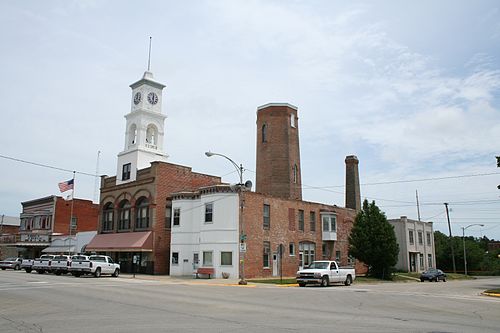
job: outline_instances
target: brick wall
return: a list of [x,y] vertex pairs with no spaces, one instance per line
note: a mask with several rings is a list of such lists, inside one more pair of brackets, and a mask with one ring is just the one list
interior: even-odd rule
[[[98,223],[99,205],[95,204],[90,200],[74,199],[73,210],[73,217],[77,217],[77,228],[70,231],[73,235],[77,232],[86,231],[93,231],[97,230]],[[60,197],[56,197],[55,211],[53,225],[53,232],[56,233],[69,234],[69,227],[71,211],[71,200],[67,201]]]
[[[334,212],[337,217],[337,241],[326,243],[330,245],[329,257],[324,259],[335,260],[335,252],[340,250],[341,256],[340,265],[348,265],[348,238],[356,215],[354,210],[324,204],[278,198],[262,194],[250,192],[244,192],[243,227],[244,232],[247,236],[247,251],[245,255],[245,278],[272,277],[272,254],[277,251],[278,245],[283,244],[285,250],[282,262],[283,276],[294,276],[299,266],[299,242],[310,242],[315,243],[316,260],[323,260],[322,245],[322,227],[320,219],[320,211]],[[270,262],[269,268],[263,268],[263,241],[269,241],[271,245]],[[263,204],[270,204],[270,227],[268,231],[263,228]],[[299,209],[304,211],[304,231],[299,230],[297,213]],[[311,232],[310,217],[310,211],[316,212],[316,230]],[[363,263],[356,263],[356,273],[366,273]],[[295,245],[295,256],[289,256],[289,245],[292,241]]]

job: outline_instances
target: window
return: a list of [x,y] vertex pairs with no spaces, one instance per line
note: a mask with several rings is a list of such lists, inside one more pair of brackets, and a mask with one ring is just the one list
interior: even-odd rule
[[413,245],[414,243],[414,235],[412,230],[409,230],[409,241],[410,245]]
[[130,229],[130,210],[131,206],[128,200],[122,200],[119,206],[119,216],[118,229],[121,230],[126,230]]
[[263,207],[263,228],[266,229],[270,229],[270,205],[264,204]]
[[423,235],[422,231],[418,231],[418,241],[419,245],[423,245]]
[[263,244],[263,267],[265,268],[269,268],[270,266],[270,242],[268,241],[264,241]]
[[212,261],[213,252],[211,251],[204,251],[203,254],[203,266],[213,266],[213,259]]
[[351,255],[349,255],[348,258],[348,265],[350,266],[354,266],[355,264],[355,258]]
[[291,256],[295,256],[295,244],[293,243],[289,243],[289,255]]
[[291,127],[295,128],[295,116],[296,115],[292,114],[290,116],[290,121]]
[[302,261],[298,264],[304,267],[306,267],[310,265],[315,259],[315,243],[302,242],[300,243],[299,244],[299,252],[302,253]]
[[431,234],[430,232],[426,232],[426,236],[427,246],[431,246]]
[[221,265],[224,266],[232,266],[232,252],[221,252]]
[[136,221],[135,228],[140,229],[149,228],[149,202],[146,197],[142,197],[137,201],[136,210]]
[[336,251],[336,255],[335,258],[337,259],[334,259],[338,262],[342,261],[341,260],[341,253],[340,251]]
[[296,164],[294,164],[293,171],[293,183],[297,183],[298,181],[298,168]]
[[429,268],[433,267],[432,260],[432,254],[428,254],[428,268]]
[[165,227],[166,229],[170,229],[171,227],[172,207],[170,206],[166,206],[165,211]]
[[419,259],[420,269],[422,270],[424,267],[424,255],[421,253],[420,252]]
[[122,180],[128,180],[130,179],[131,167],[131,163],[126,163],[128,164],[124,164],[122,168]]
[[326,232],[336,232],[336,215],[323,215],[322,218],[323,231]]
[[175,226],[179,226],[180,224],[180,208],[174,208],[173,225]]
[[316,213],[313,211],[311,211],[310,214],[310,231],[315,232],[316,230]]
[[262,143],[267,142],[267,125],[265,124],[263,124],[262,129]]
[[77,217],[74,217],[74,215],[71,219],[71,230],[76,230],[77,228],[77,219],[78,221]]
[[302,210],[298,210],[298,228],[300,231],[304,231],[304,211]]
[[113,213],[114,215],[113,205],[110,201],[104,205],[102,219],[102,231],[110,231],[114,229],[113,220]]
[[205,223],[212,223],[213,221],[213,203],[206,203],[205,206]]
[[179,253],[177,252],[173,252],[172,255],[172,265],[178,265],[179,261]]

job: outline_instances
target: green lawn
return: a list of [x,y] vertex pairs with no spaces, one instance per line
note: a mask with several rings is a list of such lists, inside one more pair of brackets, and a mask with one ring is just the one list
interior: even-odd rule
[[493,293],[500,294],[500,289],[489,289],[491,290],[487,290],[484,292],[489,293]]

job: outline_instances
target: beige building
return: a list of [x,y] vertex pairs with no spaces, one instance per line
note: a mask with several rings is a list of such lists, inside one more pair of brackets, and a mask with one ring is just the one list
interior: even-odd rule
[[435,266],[435,250],[433,232],[433,222],[425,222],[408,219],[405,215],[398,219],[389,219],[388,222],[393,226],[399,246],[399,250],[398,261],[396,265],[397,269],[410,272],[421,272]]

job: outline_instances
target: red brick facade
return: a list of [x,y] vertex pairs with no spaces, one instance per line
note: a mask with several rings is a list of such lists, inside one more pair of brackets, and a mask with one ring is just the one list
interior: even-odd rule
[[256,173],[256,192],[268,194],[278,197],[302,200],[301,174],[297,109],[289,104],[268,104],[258,108],[257,115]]
[[[136,201],[145,196],[149,203],[149,227],[139,231],[153,231],[153,250],[152,257],[154,274],[169,274],[170,239],[170,218],[166,221],[171,205],[170,197],[173,192],[191,191],[197,188],[221,183],[220,177],[192,172],[191,168],[184,166],[162,162],[152,162],[151,167],[137,171],[137,180],[116,186],[116,177],[102,177],[101,182],[101,197],[99,225],[98,233],[132,232],[137,231],[134,222],[137,210]],[[129,200],[131,206],[130,217],[132,221],[130,230],[124,231],[118,231],[118,224],[119,206],[123,199]],[[112,206],[114,211],[113,218],[113,230],[103,230],[103,217],[104,209],[109,202]]]
[[[93,231],[97,230],[99,209],[99,205],[95,204],[90,200],[74,199],[73,206],[73,217],[76,218],[76,228],[72,229],[71,234],[74,235],[78,232],[89,231]],[[56,197],[55,206],[54,220],[53,233],[69,234],[69,228],[71,212],[72,200],[67,201],[60,197]]]
[[[346,265],[350,264],[348,256],[348,238],[354,222],[356,212],[351,209],[317,203],[279,198],[267,195],[251,192],[244,192],[243,227],[244,232],[247,236],[247,251],[245,255],[245,278],[268,277],[273,275],[272,263],[273,255],[280,244],[284,244],[284,251],[282,262],[282,268],[283,276],[294,276],[299,267],[299,243],[314,243],[315,255],[316,260],[328,259],[335,260],[337,251],[340,251],[340,265]],[[336,214],[337,228],[337,240],[324,242],[323,246],[321,212],[328,212]],[[263,228],[263,205],[270,205],[270,229]],[[263,262],[264,250],[264,242],[270,242],[270,263],[269,268],[264,268]],[[355,267],[358,274],[367,272],[365,265],[356,261]],[[299,209],[304,212],[303,231],[299,225]],[[315,216],[315,230],[311,230],[311,211]],[[290,255],[290,243],[294,244],[295,251],[294,255]]]

